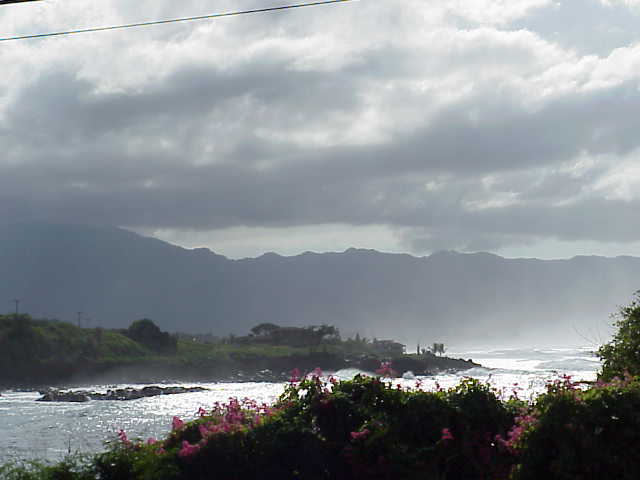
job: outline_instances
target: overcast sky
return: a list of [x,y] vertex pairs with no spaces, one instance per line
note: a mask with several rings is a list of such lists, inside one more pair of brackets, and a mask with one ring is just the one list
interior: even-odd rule
[[[356,2],[273,13],[35,40],[0,42],[0,222],[41,220],[122,226],[189,247],[203,246],[232,257],[256,256],[269,250],[292,255],[305,251],[343,250],[350,246],[423,255],[436,250],[489,251],[508,256],[569,257],[578,254],[640,254],[640,0],[363,0]],[[286,4],[287,0],[47,0],[35,3],[0,7],[0,37],[187,16]]]

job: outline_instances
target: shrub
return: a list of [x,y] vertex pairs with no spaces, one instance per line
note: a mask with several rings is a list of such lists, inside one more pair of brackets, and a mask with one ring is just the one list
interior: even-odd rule
[[448,391],[427,392],[419,390],[406,390],[377,378],[357,376],[351,381],[322,382],[317,375],[299,382],[292,382],[274,406],[258,405],[248,400],[232,400],[226,405],[217,404],[210,412],[201,411],[200,419],[187,423],[175,419],[173,432],[163,442],[130,442],[122,431],[119,444],[106,453],[96,457],[95,470],[99,478],[109,480],[161,478],[169,480],[221,478],[230,479],[333,479],[340,480],[402,478],[484,479],[505,476],[512,463],[512,452],[494,442],[495,435],[505,435],[513,423],[514,412],[487,386],[471,379]]
[[122,331],[123,334],[153,351],[158,353],[173,354],[177,352],[177,340],[171,336],[168,332],[163,332],[152,320],[146,319],[141,319],[133,322],[128,329]]
[[625,374],[640,375],[640,291],[635,293],[635,298],[630,305],[620,309],[617,315],[618,319],[615,324],[617,329],[612,341],[602,346],[597,353],[603,362],[602,370],[600,376],[605,381],[610,380],[616,376],[622,378]]
[[25,464],[12,464],[0,465],[0,478],[4,480],[95,480],[90,464],[90,458],[84,456],[72,455],[55,465],[49,465],[36,462],[28,462]]
[[580,390],[568,379],[550,384],[547,393],[539,396],[534,405],[518,419],[509,440],[518,460],[513,476],[514,480],[536,480],[543,478],[551,480],[598,479],[640,479],[640,394],[640,379],[607,383],[600,383],[585,391]]

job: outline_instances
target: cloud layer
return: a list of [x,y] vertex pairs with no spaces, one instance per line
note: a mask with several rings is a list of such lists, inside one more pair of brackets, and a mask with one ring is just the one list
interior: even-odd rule
[[[633,244],[640,241],[640,169],[637,157],[640,147],[640,2],[632,0],[549,1],[545,0],[451,0],[431,3],[417,0],[366,0],[338,5],[224,19],[37,40],[0,43],[0,60],[5,73],[0,79],[0,220],[42,220],[120,225],[147,232],[164,232],[166,237],[220,238],[221,232],[261,232],[265,241],[298,232],[301,251],[307,239],[325,228],[355,242],[371,234],[366,246],[388,248],[390,231],[398,249],[419,253],[440,249],[494,250],[553,241]],[[167,0],[109,1],[50,0],[0,9],[1,30],[7,35],[195,15],[280,4],[272,0],[171,2]],[[260,234],[252,246],[260,251]]]

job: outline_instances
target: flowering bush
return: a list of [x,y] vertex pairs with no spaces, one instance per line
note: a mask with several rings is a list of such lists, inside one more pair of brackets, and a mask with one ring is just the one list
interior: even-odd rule
[[334,479],[431,478],[470,479],[493,478],[510,466],[511,452],[491,441],[497,435],[506,435],[513,422],[513,412],[500,401],[492,390],[476,381],[468,380],[455,389],[432,392],[399,388],[378,378],[359,376],[350,381],[322,380],[320,371],[309,377],[290,382],[274,406],[259,404],[247,399],[231,399],[227,404],[215,404],[211,410],[200,409],[197,419],[189,422],[174,417],[171,432],[165,440],[132,441],[122,430],[119,434],[119,441],[109,452],[96,457],[95,468],[98,478],[109,480],[140,479],[206,479],[215,477],[229,479]]
[[640,379],[595,384],[586,391],[567,380],[551,383],[546,394],[539,396],[535,403],[517,419],[509,441],[516,455],[517,463],[514,473],[514,479],[523,480],[545,478],[551,480],[558,479],[640,479]]
[[588,389],[581,388],[566,377],[550,383],[546,392],[530,404],[512,398],[505,400],[489,386],[468,378],[453,388],[424,391],[418,386],[412,389],[402,388],[380,378],[357,376],[350,381],[324,380],[317,374],[287,384],[285,391],[274,405],[259,404],[249,399],[234,399],[198,410],[194,420],[173,419],[170,432],[165,439],[135,440],[120,430],[117,440],[109,450],[82,464],[63,463],[30,471],[0,469],[0,478],[14,480],[194,480],[216,478],[228,480],[252,479],[359,480],[405,479],[476,480],[637,479],[640,475],[640,379],[630,378],[599,383]]
[[393,378],[397,377],[397,373],[392,367],[391,362],[382,362],[380,368],[376,369],[375,373],[383,377]]
[[[91,460],[68,459],[56,465],[0,466],[0,478],[10,480],[194,480],[217,478],[228,480],[285,480],[290,479],[325,480],[429,479],[450,480],[556,480],[599,479],[634,480],[640,478],[640,377],[634,376],[640,374],[640,305],[637,301],[621,311],[618,334],[598,352],[605,362],[598,382],[585,390],[566,376],[548,384],[547,392],[528,404],[517,398],[517,384],[506,402],[489,386],[468,378],[450,390],[423,391],[418,381],[415,389],[404,389],[390,381],[358,375],[351,381],[323,380],[320,370],[303,379],[297,370],[273,407],[246,399],[214,404],[210,411],[200,407],[195,420],[187,422],[174,416],[171,431],[165,440],[133,441],[120,429],[116,445]],[[396,376],[388,363],[377,372],[382,376]]]

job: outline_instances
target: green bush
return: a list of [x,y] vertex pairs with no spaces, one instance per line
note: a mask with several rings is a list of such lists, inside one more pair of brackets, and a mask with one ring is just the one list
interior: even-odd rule
[[161,442],[130,442],[122,432],[120,442],[105,453],[95,457],[91,470],[98,478],[106,480],[142,479],[193,480],[214,478],[239,479],[371,479],[404,478],[480,479],[499,478],[507,473],[512,463],[512,453],[494,442],[495,435],[505,435],[513,423],[514,410],[500,400],[489,387],[473,380],[466,380],[459,387],[446,391],[426,392],[419,390],[405,390],[377,378],[358,376],[350,381],[334,382],[330,385],[315,377],[290,384],[275,406],[257,405],[249,401],[218,405],[195,421],[186,424],[175,418],[172,433]]
[[133,322],[128,329],[121,331],[124,335],[139,343],[154,352],[164,354],[175,354],[177,350],[177,339],[171,336],[168,332],[163,332],[151,319],[141,319]]
[[376,378],[356,376],[353,380],[325,383],[316,377],[290,384],[274,406],[259,405],[248,400],[217,404],[209,411],[202,410],[198,419],[186,423],[176,418],[171,432],[164,440],[130,441],[122,431],[119,440],[107,451],[84,461],[68,460],[56,465],[0,468],[0,478],[11,480],[195,480],[215,478],[230,480],[256,479],[357,480],[400,479],[511,480],[637,479],[640,474],[640,379],[615,380],[609,383],[600,382],[583,392],[567,378],[549,384],[548,391],[530,405],[514,399],[502,401],[491,388],[475,380],[465,379],[455,388],[426,392],[418,389],[408,390]]
[[[11,480],[203,480],[211,478],[269,480],[381,480],[385,479],[494,480],[574,480],[607,479],[636,480],[640,475],[640,293],[634,301],[619,312],[618,331],[611,342],[598,351],[604,363],[598,382],[585,390],[567,377],[548,384],[547,391],[530,404],[514,399],[502,400],[490,386],[468,378],[452,389],[429,392],[405,389],[389,381],[358,375],[353,380],[322,382],[318,375],[290,383],[274,406],[260,405],[248,400],[217,404],[209,411],[201,410],[199,419],[186,423],[175,417],[172,432],[162,441],[130,441],[122,431],[119,443],[89,460],[68,459],[56,465],[0,466],[0,478]],[[15,330],[6,329],[2,335],[17,334]]]
[[48,465],[36,462],[28,462],[25,464],[13,464],[0,465],[0,478],[3,480],[95,480],[96,477],[91,466],[91,459],[84,456],[73,455],[54,465]]
[[634,480],[640,478],[640,378],[606,384],[600,383],[585,391],[580,390],[568,379],[551,384],[548,388],[548,393],[539,396],[534,405],[518,419],[512,431],[510,440],[517,459],[517,464],[513,476],[514,480],[537,480],[543,478],[551,480],[600,479]]
[[616,323],[617,330],[611,342],[604,345],[597,352],[603,363],[602,370],[600,376],[605,381],[610,380],[615,377],[623,378],[626,374],[635,376],[640,375],[640,291],[638,291],[630,305],[621,308],[617,315],[618,319]]

